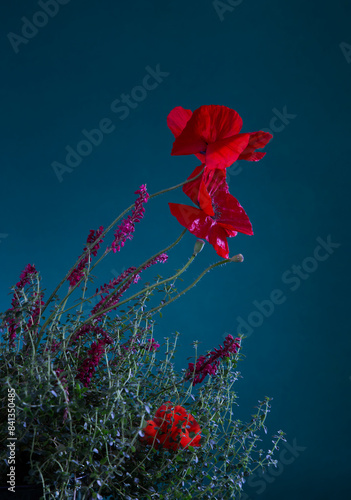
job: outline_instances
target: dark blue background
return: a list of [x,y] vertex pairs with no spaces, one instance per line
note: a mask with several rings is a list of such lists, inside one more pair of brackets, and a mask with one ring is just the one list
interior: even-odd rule
[[[238,382],[239,404],[238,415],[249,419],[256,401],[267,395],[274,397],[268,425],[268,436],[283,428],[290,446],[295,446],[295,454],[278,452],[279,467],[274,476],[256,477],[245,489],[248,499],[279,500],[346,498],[350,492],[350,394],[351,390],[349,288],[349,164],[351,57],[347,52],[351,39],[351,4],[347,1],[323,2],[242,0],[219,15],[212,0],[133,2],[71,0],[46,22],[31,39],[13,48],[7,34],[21,35],[25,16],[30,21],[41,8],[34,0],[13,0],[1,4],[1,153],[0,240],[1,310],[10,307],[9,289],[27,263],[35,264],[42,276],[47,296],[79,255],[90,229],[106,225],[135,199],[134,191],[144,182],[151,193],[183,181],[198,163],[195,157],[170,157],[173,137],[166,125],[166,116],[175,105],[193,109],[203,104],[222,104],[237,110],[243,118],[245,132],[278,127],[261,163],[240,162],[239,169],[228,173],[230,189],[245,208],[253,224],[255,237],[239,236],[229,240],[231,255],[242,252],[246,262],[220,268],[207,275],[194,289],[166,309],[155,330],[157,341],[177,330],[182,333],[176,367],[185,367],[193,339],[200,339],[203,352],[218,345],[227,333],[238,333],[238,317],[257,322],[243,348],[246,357],[241,366],[243,379]],[[128,242],[123,252],[108,257],[96,272],[99,285],[131,265],[137,265],[180,235],[181,228],[169,212],[167,202],[188,202],[179,189],[149,202],[144,220],[138,225],[133,242]],[[83,138],[82,129],[95,129],[103,118],[111,119],[115,128],[71,173],[64,172],[60,181],[52,166],[53,161],[64,163],[68,144],[74,149]],[[135,107],[124,121],[110,109],[112,102],[142,83],[147,67],[157,67],[170,74]],[[328,238],[341,246],[297,283],[287,282],[293,267],[314,254],[318,238]],[[144,274],[144,281],[159,273],[166,275],[186,263],[196,238],[188,233],[166,263]],[[262,321],[253,313],[274,289],[281,289],[286,300]],[[185,276],[185,285],[205,267],[219,259],[208,244]],[[290,116],[285,123],[272,119],[285,109]]]

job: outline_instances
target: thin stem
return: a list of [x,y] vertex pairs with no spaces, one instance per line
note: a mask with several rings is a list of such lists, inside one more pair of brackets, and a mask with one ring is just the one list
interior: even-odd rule
[[[158,282],[153,285],[146,287],[123,301],[118,303],[119,304],[114,304],[104,309],[100,310],[86,320],[81,323],[80,327],[88,323],[92,322],[95,318],[99,317],[103,314],[124,304],[144,294],[149,292],[153,289],[166,283],[180,276],[190,265],[196,256],[196,254],[193,254],[183,268],[179,270],[176,274],[159,282]],[[71,335],[75,334],[75,330]]]
[[[158,252],[153,256],[147,260],[142,264],[134,271],[123,281],[118,285],[120,286],[110,294],[110,298],[125,284],[127,280],[130,280],[134,276],[145,266],[154,259],[163,253],[165,253],[172,248],[178,244],[188,230],[184,229],[178,238],[170,245],[164,249]],[[44,323],[39,332],[36,344],[37,348],[44,333],[44,329],[49,323],[52,318],[55,314],[54,310]],[[99,294],[94,294],[93,296],[80,302],[61,312],[59,318],[64,313],[66,313],[70,310],[77,307],[85,302],[90,300]],[[64,299],[60,303],[58,307],[65,306],[69,297],[81,281],[74,286],[75,287],[70,288],[68,293]]]
[[[140,270],[146,266],[153,260],[163,253],[165,253],[171,249],[178,244],[188,230],[184,229],[178,238],[170,245],[157,253],[143,263],[125,278],[113,292],[109,295],[109,299],[110,298],[119,291],[119,290],[127,281],[132,279],[136,274],[138,274]],[[78,303],[65,310],[64,313],[65,313],[74,308],[78,307],[82,303]],[[96,293],[90,297],[82,302],[88,301],[100,294]]]
[[[58,305],[57,310],[61,307],[65,307],[67,301],[70,296],[80,284],[84,278],[83,276],[74,286],[70,286],[68,291],[66,295],[61,301]],[[36,342],[36,347],[38,347],[41,339],[44,333],[44,328],[48,325],[50,321],[57,312],[54,310],[49,316],[42,326],[38,334],[37,343]],[[64,311],[59,312],[59,319],[60,319]]]
[[166,306],[177,299],[192,288],[192,287],[196,285],[199,280],[208,272],[214,268],[225,264],[229,262],[234,262],[230,259],[224,259],[226,260],[219,261],[205,269],[192,284],[191,284],[185,289],[174,297],[165,303],[155,307],[149,311],[148,310],[148,314],[150,314],[157,311]]
[[[92,243],[88,244],[85,252],[81,255],[73,266],[66,275],[57,286],[50,296],[42,310],[42,314],[46,309],[48,305],[66,280],[67,280],[71,273],[81,261],[91,250],[96,244],[98,242],[94,241]],[[165,189],[155,193],[149,196],[149,200],[164,193],[178,188],[198,178],[203,173],[204,169],[202,171],[196,176],[183,182],[176,185],[170,188]],[[104,238],[104,237],[121,218],[134,207],[134,203],[125,210],[104,230],[99,237],[99,240]]]

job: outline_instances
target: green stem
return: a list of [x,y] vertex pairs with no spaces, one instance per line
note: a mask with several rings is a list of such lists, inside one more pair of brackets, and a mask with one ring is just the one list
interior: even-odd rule
[[192,288],[192,287],[196,285],[199,280],[208,272],[214,268],[225,264],[229,262],[233,262],[232,259],[224,259],[226,260],[219,261],[205,269],[197,278],[196,280],[185,289],[174,297],[165,303],[155,307],[149,311],[148,310],[148,315],[161,309],[177,299]]
[[[127,278],[120,283],[118,287],[109,295],[109,299],[110,298],[119,291],[120,288],[129,280],[139,273],[140,270],[146,266],[153,260],[162,254],[167,252],[171,249],[178,244],[188,230],[184,229],[178,238],[171,244],[154,255],[143,263],[130,274],[129,274]],[[98,292],[87,299],[65,310],[64,313],[65,313],[72,309],[78,307],[82,303],[90,300],[100,294]]]
[[[96,244],[96,241],[87,245],[87,250],[81,255],[73,266],[66,275],[57,286],[50,296],[45,305],[42,311],[42,315],[46,309],[48,305],[66,280],[67,280],[71,273],[85,256],[87,255]],[[174,186],[160,191],[153,194],[148,197],[151,199],[162,194],[178,188],[198,178],[203,172],[204,168],[198,175]],[[133,203],[116,218],[102,233],[99,238],[100,239],[104,238],[104,237],[122,217],[134,207],[135,203]]]
[[[81,323],[80,327],[84,325],[93,321],[94,319],[111,310],[121,306],[130,301],[144,294],[149,292],[153,289],[162,285],[180,276],[190,265],[196,256],[196,254],[193,254],[183,268],[181,269],[174,275],[150,286],[146,287],[123,301],[113,305],[101,310]],[[76,330],[70,335],[72,336],[76,331]]]

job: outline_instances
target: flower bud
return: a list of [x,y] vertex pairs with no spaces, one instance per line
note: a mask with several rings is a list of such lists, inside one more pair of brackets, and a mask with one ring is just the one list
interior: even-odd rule
[[229,259],[230,261],[237,262],[243,262],[244,260],[244,258],[242,254],[238,254]]
[[203,240],[199,239],[197,239],[197,240],[194,247],[194,255],[196,255],[201,252],[204,246],[205,242]]

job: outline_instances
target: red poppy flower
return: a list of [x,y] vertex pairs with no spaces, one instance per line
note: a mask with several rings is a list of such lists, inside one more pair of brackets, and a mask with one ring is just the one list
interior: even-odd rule
[[201,428],[192,415],[187,413],[185,409],[179,405],[174,407],[170,401],[164,404],[156,411],[154,419],[148,421],[146,426],[143,430],[145,435],[140,439],[142,443],[152,445],[155,449],[162,448],[170,449],[175,451],[181,447],[186,448],[190,445],[195,447],[199,447],[201,438],[200,434]]
[[262,131],[250,133],[239,133],[242,127],[242,120],[237,112],[225,106],[215,105],[204,105],[192,112],[181,107],[174,108],[169,114],[167,118],[168,125],[175,137],[171,154],[178,155],[194,154],[204,163],[208,169],[217,168],[226,168],[239,159],[254,161],[259,160],[266,154],[255,150],[265,146],[273,136],[268,133]]
[[[169,203],[171,213],[177,218],[178,222],[189,230],[192,234],[209,242],[215,249],[218,255],[224,258],[228,258],[229,252],[227,238],[235,236],[240,232],[249,235],[253,235],[252,225],[246,213],[236,198],[230,194],[225,178],[225,173],[223,169],[215,169],[206,172],[196,180],[188,183],[183,186],[183,190],[189,197],[199,208],[181,204],[173,203]],[[204,165],[201,165],[194,170],[189,179],[199,174]]]

